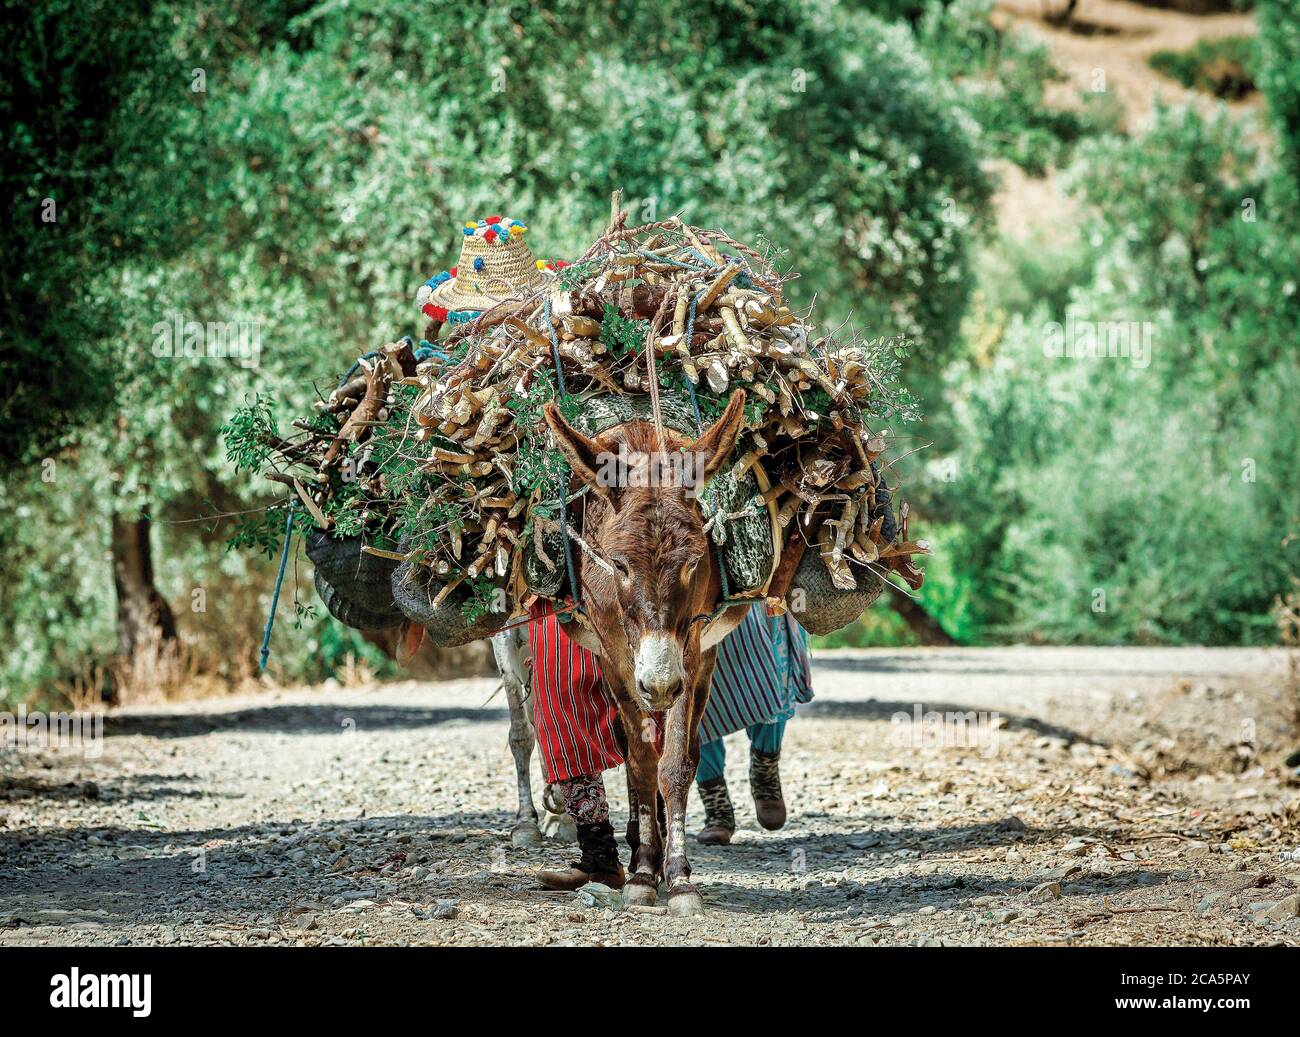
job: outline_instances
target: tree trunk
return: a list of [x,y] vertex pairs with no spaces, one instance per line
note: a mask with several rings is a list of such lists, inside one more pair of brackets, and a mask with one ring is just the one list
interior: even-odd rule
[[954,646],[958,643],[946,632],[937,620],[933,617],[914,599],[894,585],[886,580],[889,596],[889,604],[901,617],[924,646]]
[[175,617],[168,604],[155,587],[153,570],[149,520],[143,517],[128,521],[115,513],[112,519],[112,550],[117,609],[118,650],[122,657],[129,660],[142,648],[149,647],[155,650],[163,644],[175,640],[177,635]]
[[1052,9],[1050,4],[1046,5],[1048,9],[1044,11],[1044,21],[1054,26],[1064,26],[1070,22],[1078,5],[1078,0],[1067,0],[1063,9]]

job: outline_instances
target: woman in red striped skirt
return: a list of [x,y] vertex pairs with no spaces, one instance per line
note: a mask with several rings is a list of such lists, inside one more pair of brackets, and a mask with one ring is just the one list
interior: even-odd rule
[[618,766],[624,761],[614,733],[619,721],[613,701],[605,686],[596,657],[565,634],[553,612],[544,613],[534,605],[534,620],[529,625],[535,729],[546,781],[556,787],[576,825],[581,857],[566,869],[544,870],[538,876],[543,885],[558,889],[575,889],[592,880],[619,889],[626,881],[614,836],[601,772]]

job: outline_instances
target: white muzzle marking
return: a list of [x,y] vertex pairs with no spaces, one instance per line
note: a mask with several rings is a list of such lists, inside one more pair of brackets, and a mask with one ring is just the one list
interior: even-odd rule
[[635,660],[634,674],[638,687],[649,697],[651,705],[656,709],[665,708],[669,705],[667,698],[681,686],[684,680],[684,666],[681,646],[671,637],[655,634],[646,636],[641,640]]

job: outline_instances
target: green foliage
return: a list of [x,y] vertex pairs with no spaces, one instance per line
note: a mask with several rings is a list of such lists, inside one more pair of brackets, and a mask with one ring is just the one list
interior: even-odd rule
[[1257,11],[1259,30],[1259,63],[1257,81],[1268,102],[1280,140],[1280,157],[1293,182],[1300,186],[1300,0],[1259,0]]
[[[566,462],[560,453],[547,447],[547,437],[542,411],[546,404],[556,399],[556,388],[551,371],[546,369],[539,372],[526,394],[513,396],[506,404],[515,414],[516,427],[524,431],[524,439],[517,454],[514,478],[520,494],[530,494],[536,490],[541,490],[543,499],[557,500],[563,488],[563,475],[567,470]],[[575,420],[580,410],[580,403],[570,396],[558,402],[561,415],[568,420]]]
[[1117,264],[1103,281],[1120,304],[1152,320],[1167,313],[1178,330],[1163,341],[1155,370],[1167,383],[1204,398],[1216,409],[1227,413],[1249,404],[1261,374],[1294,354],[1291,344],[1300,310],[1295,274],[1300,267],[1300,236],[1297,232],[1295,188],[1282,178],[1270,177],[1239,126],[1223,113],[1209,120],[1188,109],[1158,111],[1154,127],[1138,140],[1112,138],[1086,146],[1072,182],[1098,215],[1085,231],[1101,256],[1115,256]]
[[400,674],[397,665],[373,645],[364,640],[360,632],[342,625],[320,609],[315,616],[305,611],[300,615],[301,624],[295,624],[295,637],[300,641],[307,654],[307,661],[300,665],[301,679],[307,682],[317,682],[339,675],[351,659],[362,661],[379,677],[392,677]]
[[644,345],[650,322],[646,320],[634,320],[623,317],[613,306],[606,304],[603,309],[601,325],[601,340],[610,352],[617,356],[621,356],[638,351]]
[[1198,41],[1192,48],[1182,51],[1158,51],[1150,56],[1149,63],[1154,69],[1190,88],[1198,89],[1223,99],[1234,100],[1243,98],[1255,89],[1254,77],[1258,59],[1255,38],[1247,36],[1228,36],[1215,39]]
[[0,295],[7,315],[0,361],[0,429],[0,462],[22,465],[72,446],[82,425],[110,411],[118,389],[111,342],[113,327],[131,314],[112,293],[107,275],[117,264],[148,252],[165,253],[175,248],[162,232],[173,215],[163,200],[143,211],[121,203],[137,186],[132,180],[133,167],[161,135],[168,116],[159,103],[159,83],[148,73],[158,39],[167,34],[154,5],[138,0],[116,3],[88,0],[75,6],[62,3],[7,5],[0,40],[6,68],[5,85],[0,94],[0,142],[6,158],[3,177],[6,201],[0,220]]
[[[286,520],[284,508],[268,508],[268,509],[237,517],[235,528],[227,542],[227,550],[249,550],[262,553],[268,558],[274,557],[282,550],[285,534]],[[296,512],[294,522],[300,533],[305,521],[310,521],[309,517]]]
[[236,409],[229,420],[218,429],[226,447],[226,459],[241,471],[259,471],[271,454],[271,441],[277,434],[271,409],[266,401],[255,396],[250,401]]
[[951,78],[957,85],[955,101],[982,130],[989,153],[1012,161],[1035,175],[1042,175],[1048,168],[1064,164],[1077,141],[1114,126],[1117,115],[1106,94],[1086,94],[1081,109],[1065,109],[1045,104],[1046,85],[1064,78],[1051,63],[1046,47],[1020,31],[999,30],[989,19],[993,0],[956,0],[947,4],[930,0],[916,27],[918,41],[938,74]]
[[595,266],[592,262],[574,264],[560,270],[557,276],[557,284],[566,291],[573,291],[589,278]]
[[485,577],[479,577],[468,580],[464,585],[470,591],[470,596],[461,606],[461,612],[467,621],[471,623],[494,611],[498,590],[493,581]]
[[970,389],[963,430],[974,437],[959,457],[960,478],[951,490],[953,504],[964,520],[943,550],[956,553],[972,576],[971,615],[976,636],[1112,643],[1270,643],[1276,639],[1270,608],[1300,560],[1300,551],[1285,538],[1295,520],[1300,481],[1286,459],[1300,447],[1294,424],[1281,421],[1288,394],[1300,389],[1293,364],[1276,372],[1276,385],[1262,393],[1258,409],[1242,413],[1215,430],[1202,409],[1153,393],[1141,371],[1094,369],[1098,361],[1059,361],[1041,357],[1038,329],[1026,322],[1010,334],[1005,367]]
[[[1003,314],[1032,312],[1038,305],[1044,305],[1049,313],[1063,313],[1070,300],[1071,292],[1079,285],[1089,283],[1097,257],[1080,239],[1079,234],[1054,225],[1048,233],[1037,233],[1025,240],[1004,236],[990,246],[985,257],[978,301],[990,311]],[[979,344],[970,342],[971,351],[978,351]]]
[[[936,485],[940,509],[955,522],[942,549],[963,561],[971,636],[1114,643],[1152,642],[1269,643],[1277,638],[1270,610],[1300,566],[1300,546],[1291,534],[1300,518],[1300,476],[1290,459],[1300,450],[1300,431],[1292,417],[1300,383],[1300,367],[1293,349],[1300,247],[1294,187],[1254,153],[1230,119],[1164,110],[1142,138],[1105,140],[1084,147],[1073,180],[1093,214],[1083,233],[1097,250],[1094,277],[1075,288],[1062,312],[1040,305],[1011,319],[990,357],[975,356],[949,373],[956,479]],[[1047,323],[1067,320],[1138,321],[1150,326],[1149,365],[1121,358],[1076,359],[1047,354]]]

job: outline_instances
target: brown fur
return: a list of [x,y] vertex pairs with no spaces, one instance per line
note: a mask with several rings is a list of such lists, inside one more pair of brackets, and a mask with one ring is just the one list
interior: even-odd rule
[[[600,486],[601,454],[626,450],[654,453],[659,445],[654,425],[638,420],[591,439],[567,424],[551,404],[544,416],[578,479],[592,486],[582,523],[582,538],[620,573],[616,576],[582,552],[577,556],[582,605],[598,646],[603,673],[617,703],[627,743],[628,778],[632,812],[627,837],[633,849],[634,895],[643,902],[653,900],[655,881],[662,874],[682,906],[699,899],[689,880],[684,841],[685,803],[699,758],[699,724],[707,702],[716,649],[701,650],[701,634],[705,619],[721,599],[721,582],[697,500],[681,486]],[[670,637],[680,648],[686,677],[671,708],[654,714],[637,688],[633,662],[646,635]],[[742,426],[745,392],[737,389],[720,419],[695,442],[666,429],[666,451],[685,450],[701,458],[704,482],[728,461]],[[656,804],[661,798],[667,830],[661,829]]]

